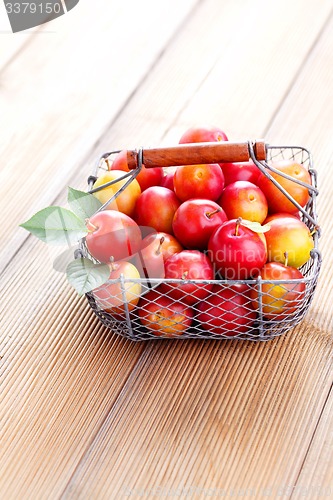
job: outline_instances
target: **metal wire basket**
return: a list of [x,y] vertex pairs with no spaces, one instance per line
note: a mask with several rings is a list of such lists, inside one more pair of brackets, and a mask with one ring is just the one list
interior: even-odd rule
[[[106,301],[93,291],[85,294],[92,309],[104,325],[123,337],[136,341],[171,338],[184,339],[194,338],[201,339],[222,339],[266,341],[283,334],[295,327],[307,313],[317,285],[321,264],[321,255],[317,245],[320,234],[316,209],[317,187],[317,175],[313,167],[311,154],[306,148],[295,146],[270,146],[261,141],[255,142],[248,141],[243,143],[207,143],[176,146],[172,148],[142,149],[128,152],[128,165],[134,169],[124,175],[128,178],[122,190],[137,176],[143,165],[165,167],[187,164],[232,162],[252,160],[256,165],[295,205],[301,219],[311,231],[314,243],[309,259],[300,269],[304,278],[288,280],[264,280],[260,278],[243,280],[230,280],[221,278],[217,273],[214,280],[164,280],[144,277],[136,279],[122,276],[117,280],[109,281],[102,287],[107,292],[109,284],[117,284],[123,299],[123,308],[120,314],[110,311]],[[273,170],[271,160],[295,160],[308,170],[311,178],[310,199],[305,207],[301,207],[269,174]],[[282,314],[272,315],[265,313],[265,304],[276,296],[277,286],[281,297],[288,293],[292,298],[289,308],[285,307]],[[190,290],[184,303],[184,296],[175,300],[173,292],[174,287],[181,286],[186,297],[186,285],[194,285],[196,289],[206,290],[201,300]],[[110,161],[116,152],[102,154],[93,173],[88,180],[90,191],[105,162]],[[81,247],[81,255],[91,258],[83,239]],[[223,297],[223,311],[214,305],[219,297]],[[158,316],[161,304],[164,300],[164,316]],[[167,309],[172,301],[173,306]],[[132,293],[130,301],[128,293]]]

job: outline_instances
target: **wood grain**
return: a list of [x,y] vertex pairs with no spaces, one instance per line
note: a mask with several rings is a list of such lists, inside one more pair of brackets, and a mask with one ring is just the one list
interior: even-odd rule
[[[292,138],[294,142],[301,140],[307,141],[313,153],[319,178],[320,194],[318,201],[318,209],[323,236],[320,240],[320,247],[323,257],[322,277],[313,301],[312,313],[308,320],[308,324],[318,332],[327,344],[328,349],[324,359],[328,366],[326,401],[325,401],[315,429],[297,481],[290,490],[292,498],[302,498],[306,497],[317,498],[329,497],[333,495],[332,470],[333,459],[332,434],[332,399],[333,365],[332,359],[333,347],[333,317],[331,309],[333,274],[332,267],[331,236],[333,229],[333,224],[331,216],[330,200],[333,188],[330,173],[333,165],[332,158],[332,136],[333,130],[332,119],[333,107],[328,94],[333,85],[333,74],[332,65],[326,63],[331,57],[329,46],[333,43],[332,29],[333,25],[333,19],[332,14],[328,20],[325,32],[311,52],[302,72],[287,96],[284,107],[289,113],[280,112],[276,116],[268,133],[281,137],[287,130],[291,130],[290,124],[299,121],[302,125],[293,129]],[[316,90],[317,99],[313,102],[313,89],[318,89],[317,85],[320,80],[324,82],[319,95]],[[299,107],[293,106],[295,100],[299,100]],[[302,113],[302,109],[307,109],[307,114]]]
[[[2,291],[6,298],[0,345],[2,393],[0,413],[2,451],[1,458],[1,470],[7,470],[0,480],[2,493],[9,499],[15,494],[21,495],[24,487],[25,494],[34,496],[34,492],[43,491],[43,496],[50,492],[54,495],[62,483],[68,479],[96,431],[101,424],[122,389],[122,385],[133,369],[143,348],[141,344],[132,344],[106,330],[92,314],[86,302],[64,285],[64,274],[54,272],[47,252],[42,250],[37,241],[32,241],[25,248],[33,258],[28,272],[22,274],[22,264],[19,258],[13,259],[10,271],[4,274]],[[17,289],[23,287],[25,293],[18,304]],[[44,272],[40,273],[40,258],[44,261]],[[33,274],[34,280],[28,279]]]
[[[307,345],[303,337],[309,333],[301,329],[297,338],[275,340],[268,350],[263,344],[251,345],[219,342],[195,343],[178,343],[156,348],[149,354],[143,370],[140,364],[135,384],[128,388],[126,396],[110,414],[96,440],[80,465],[67,490],[69,495],[79,488],[83,498],[94,494],[102,498],[114,492],[120,498],[125,490],[144,491],[162,486],[167,490],[182,488],[187,491],[191,488],[224,490],[228,492],[249,489],[259,495],[270,487],[274,490],[294,483],[307,448],[308,424],[315,425],[315,415],[309,420],[309,408],[324,403],[321,390],[313,392],[312,376],[307,369],[311,348],[318,352],[318,343]],[[322,368],[322,383],[327,375],[327,366]],[[111,477],[108,473],[111,469],[115,472]],[[147,385],[143,385],[146,380],[151,382]],[[296,350],[302,356],[295,356]],[[318,364],[315,359],[313,369]]]
[[315,432],[299,477],[297,482],[293,490],[293,498],[304,498],[305,494],[314,498],[331,497],[333,494],[332,484],[333,470],[332,466],[333,462],[333,457],[332,453],[333,445],[333,408],[332,404],[333,400],[331,390],[325,405],[317,427]]

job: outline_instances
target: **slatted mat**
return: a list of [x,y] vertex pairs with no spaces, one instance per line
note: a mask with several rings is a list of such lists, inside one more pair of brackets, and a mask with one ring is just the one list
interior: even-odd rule
[[[260,0],[210,0],[157,3],[152,1],[120,2],[98,2],[92,15],[90,4],[82,2],[68,14],[19,39],[0,36],[0,108],[3,127],[1,134],[1,183],[2,237],[0,243],[1,298],[0,375],[0,499],[46,499],[163,498],[174,495],[181,498],[236,497],[330,498],[333,494],[332,341],[333,337],[331,216],[333,111],[332,7],[330,1],[278,0],[269,8]],[[47,204],[65,204],[67,185],[82,189],[98,155],[112,149],[176,143],[184,130],[195,122],[219,124],[234,140],[264,137],[271,145],[298,144],[311,149],[319,178],[318,213],[323,232],[320,245],[324,260],[318,288],[306,319],[291,332],[268,343],[221,341],[156,341],[133,343],[106,329],[93,314],[87,302],[71,289],[62,273],[54,271],[48,248],[17,226]]]

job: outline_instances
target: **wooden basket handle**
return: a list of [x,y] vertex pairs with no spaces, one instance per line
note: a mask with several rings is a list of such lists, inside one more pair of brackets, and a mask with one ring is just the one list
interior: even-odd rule
[[[142,149],[142,162],[146,168],[162,167],[213,163],[236,162],[244,162],[250,160],[249,146],[249,142],[236,142],[223,141],[217,142],[182,144],[173,147],[161,148],[152,148]],[[266,144],[262,141],[256,141],[252,143],[256,159],[260,161],[266,159]],[[139,162],[139,150],[127,150],[127,162],[130,169],[138,168]]]

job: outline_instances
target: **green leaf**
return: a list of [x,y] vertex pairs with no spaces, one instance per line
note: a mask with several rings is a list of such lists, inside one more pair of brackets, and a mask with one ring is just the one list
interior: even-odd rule
[[100,201],[96,197],[91,194],[69,187],[68,190],[68,202],[72,211],[79,217],[84,220],[91,217],[102,205]]
[[66,272],[69,283],[75,288],[79,295],[82,295],[102,285],[109,279],[110,273],[110,267],[106,264],[95,264],[89,259],[85,258],[81,258],[73,261],[68,264]]
[[270,230],[270,226],[269,223],[262,225],[258,222],[251,221],[243,219],[242,219],[240,223],[244,226],[257,233],[264,233]]
[[66,244],[70,246],[86,235],[88,231],[84,222],[79,217],[69,210],[62,207],[52,206],[41,210],[34,215],[27,221],[19,226],[27,230],[45,243],[53,245],[59,245]]

